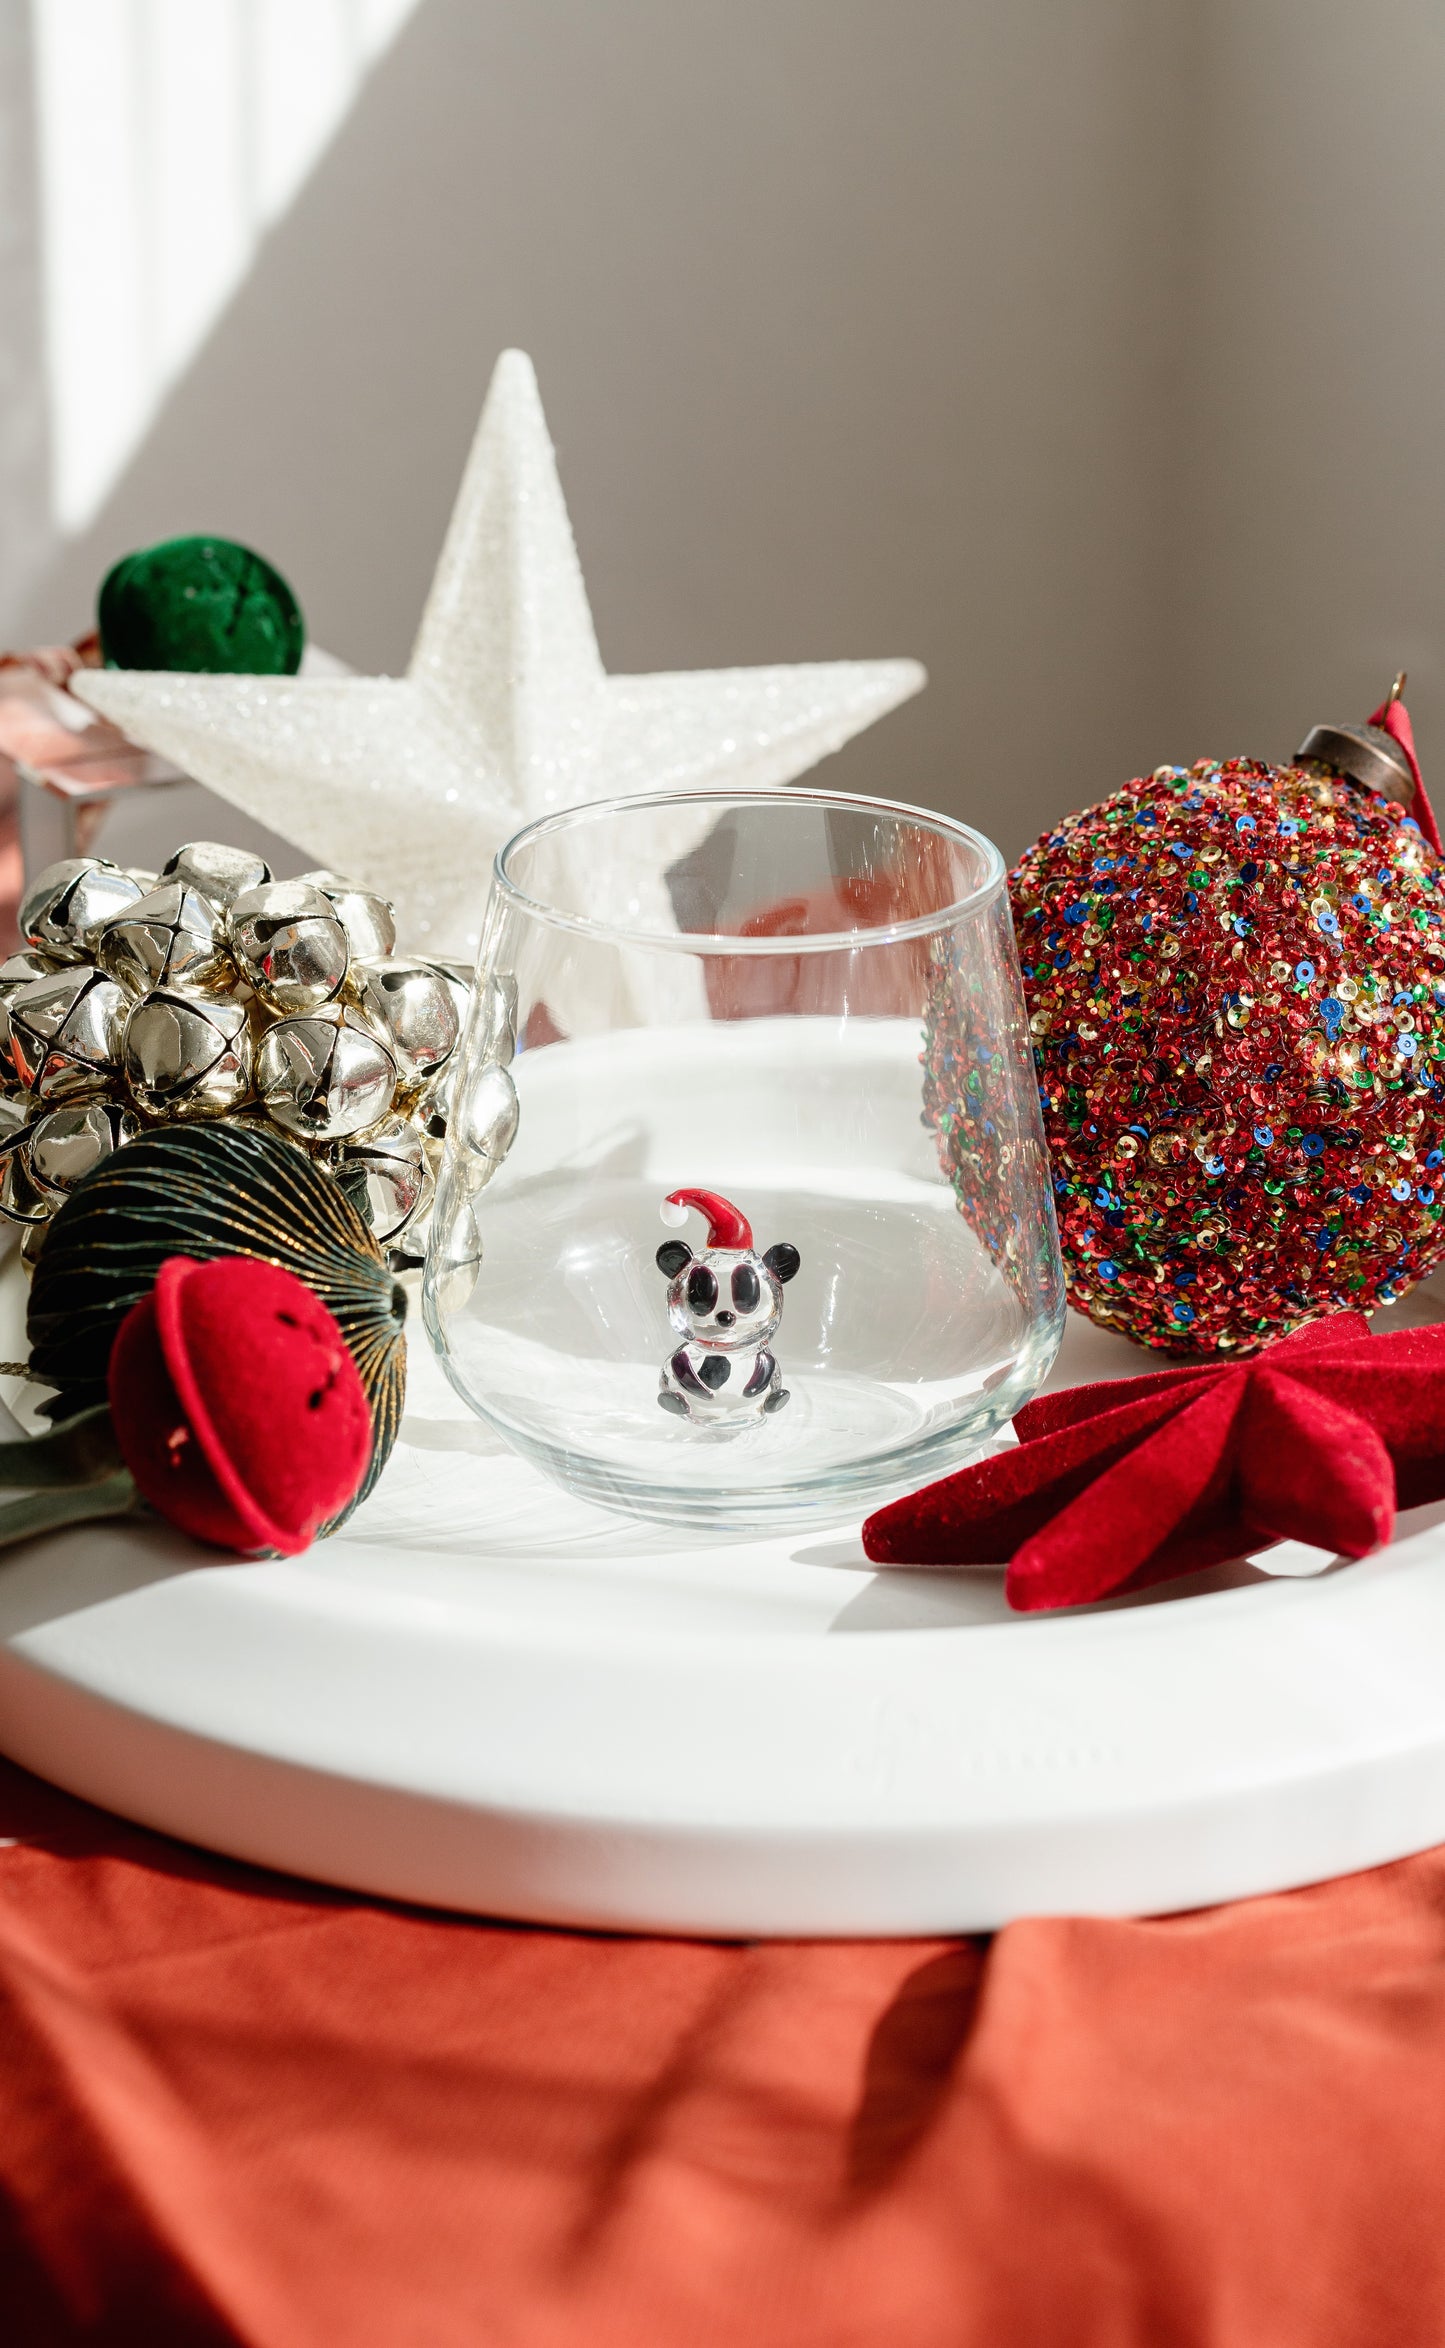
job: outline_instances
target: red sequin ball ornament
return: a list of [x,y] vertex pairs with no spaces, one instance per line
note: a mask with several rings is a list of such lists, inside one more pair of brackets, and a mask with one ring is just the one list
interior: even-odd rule
[[1389,1303],[1445,1256],[1445,870],[1402,705],[1391,702],[1364,728],[1316,728],[1290,767],[1240,759],[1160,769],[1065,822],[1022,857],[1011,884],[1070,1301],[1097,1321],[1165,1352],[1247,1352],[1325,1312]]

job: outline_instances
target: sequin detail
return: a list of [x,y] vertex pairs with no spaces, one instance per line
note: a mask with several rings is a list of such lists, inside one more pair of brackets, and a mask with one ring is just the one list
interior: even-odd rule
[[[1397,806],[1317,766],[1284,768],[1237,760],[1158,770],[1048,833],[1022,859],[1010,881],[1070,1300],[1098,1321],[1165,1351],[1249,1351],[1307,1320],[1346,1304],[1365,1311],[1394,1299],[1445,1256],[1445,1195],[1431,1170],[1445,1162],[1445,868]],[[962,1089],[949,1106],[966,1123],[971,1097]]]

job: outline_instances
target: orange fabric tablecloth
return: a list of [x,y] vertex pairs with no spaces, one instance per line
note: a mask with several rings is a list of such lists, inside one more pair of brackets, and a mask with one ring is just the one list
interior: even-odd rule
[[242,2343],[254,2348],[1194,2348],[1438,2348],[1445,2335],[1445,1852],[1300,1893],[1157,1922],[1028,1921],[985,1943],[735,1945],[619,1939],[473,1923],[350,1898],[214,1860],[117,1822],[0,1764],[0,2335],[10,2348],[78,2342]]

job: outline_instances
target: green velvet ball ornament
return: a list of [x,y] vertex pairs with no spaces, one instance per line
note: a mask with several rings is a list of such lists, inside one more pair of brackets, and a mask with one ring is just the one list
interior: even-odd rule
[[287,582],[263,557],[232,541],[207,535],[173,539],[121,558],[106,576],[99,593],[98,622],[103,660],[108,667],[269,675],[295,674],[306,642],[301,611]]

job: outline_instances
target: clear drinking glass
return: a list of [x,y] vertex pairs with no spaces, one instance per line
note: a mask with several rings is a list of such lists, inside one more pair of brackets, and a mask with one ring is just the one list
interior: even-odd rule
[[[426,1325],[453,1385],[513,1445],[577,1494],[659,1520],[753,1530],[848,1518],[957,1466],[1039,1387],[1060,1342],[1065,1292],[1002,857],[983,836],[942,816],[881,801],[795,788],[765,793],[666,793],[581,805],[521,830],[496,858],[469,1030],[457,1066],[425,1280]],[[686,1200],[659,1213],[678,1189],[712,1194],[707,1212]]]

